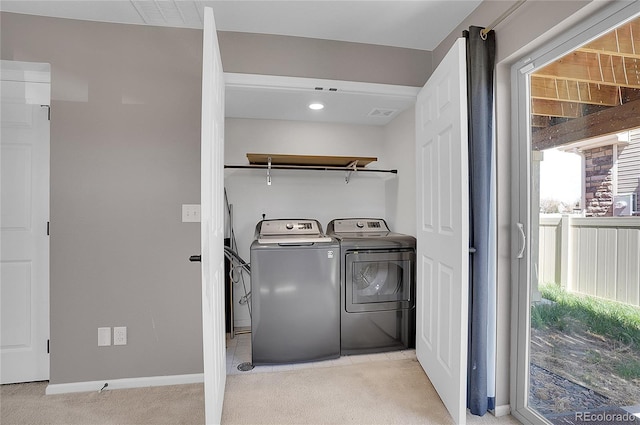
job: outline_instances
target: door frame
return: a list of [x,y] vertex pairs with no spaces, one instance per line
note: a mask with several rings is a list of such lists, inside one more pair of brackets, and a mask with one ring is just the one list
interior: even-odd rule
[[[512,179],[511,257],[512,294],[511,347],[511,368],[510,391],[512,415],[525,424],[548,423],[541,415],[528,407],[530,316],[531,248],[531,236],[532,215],[530,201],[531,197],[530,100],[529,77],[531,73],[628,20],[640,13],[640,2],[615,2],[604,7],[559,35],[550,42],[546,42],[536,50],[517,61],[511,67],[511,107],[512,113],[511,134],[514,141],[511,162],[513,172]],[[522,258],[517,257],[522,248]]]

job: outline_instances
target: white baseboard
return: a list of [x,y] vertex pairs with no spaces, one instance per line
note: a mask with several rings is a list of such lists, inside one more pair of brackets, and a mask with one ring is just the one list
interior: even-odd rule
[[493,412],[494,416],[497,417],[505,416],[510,414],[510,405],[503,405],[499,406],[496,406]]
[[133,388],[173,385],[200,383],[204,382],[204,373],[197,374],[145,377],[134,378],[108,379],[103,380],[58,384],[49,384],[46,389],[45,394],[47,395],[68,393],[98,391],[106,384],[108,384],[105,390]]

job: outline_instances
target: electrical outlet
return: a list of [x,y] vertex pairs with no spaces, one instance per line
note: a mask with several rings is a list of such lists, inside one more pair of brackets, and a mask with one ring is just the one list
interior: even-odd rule
[[111,328],[109,327],[101,327],[99,328],[98,329],[98,346],[110,346],[111,344]]
[[201,218],[200,211],[201,209],[199,204],[182,204],[182,222],[200,222]]
[[113,328],[114,332],[113,344],[116,345],[126,345],[127,343],[127,328],[125,327],[115,327]]

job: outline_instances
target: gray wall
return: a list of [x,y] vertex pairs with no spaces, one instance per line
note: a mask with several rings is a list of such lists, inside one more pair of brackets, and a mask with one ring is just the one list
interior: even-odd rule
[[385,142],[383,154],[385,159],[388,163],[388,167],[398,169],[397,177],[386,179],[386,217],[392,231],[416,236],[416,165],[415,152],[416,148],[415,133],[415,108],[412,107],[398,115],[395,119],[384,127]]
[[421,50],[297,37],[229,32],[218,32],[224,71],[229,72],[303,77],[413,86],[423,86],[431,72],[431,52]]
[[[201,31],[95,23],[1,13],[1,59],[51,63],[52,74],[51,169],[51,264],[50,268],[51,384],[120,378],[201,373],[203,369],[199,266],[187,262],[188,256],[199,252],[199,225],[181,222],[181,203],[200,203],[199,164],[201,75]],[[97,347],[97,327],[128,326],[128,344],[124,346]]]

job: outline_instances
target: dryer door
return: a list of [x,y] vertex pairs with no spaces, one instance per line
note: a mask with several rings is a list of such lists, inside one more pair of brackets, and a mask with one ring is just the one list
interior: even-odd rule
[[415,251],[411,250],[399,251],[381,251],[355,251],[347,252],[345,266],[345,307],[347,312],[381,311],[388,310],[408,309],[414,307],[415,281]]

